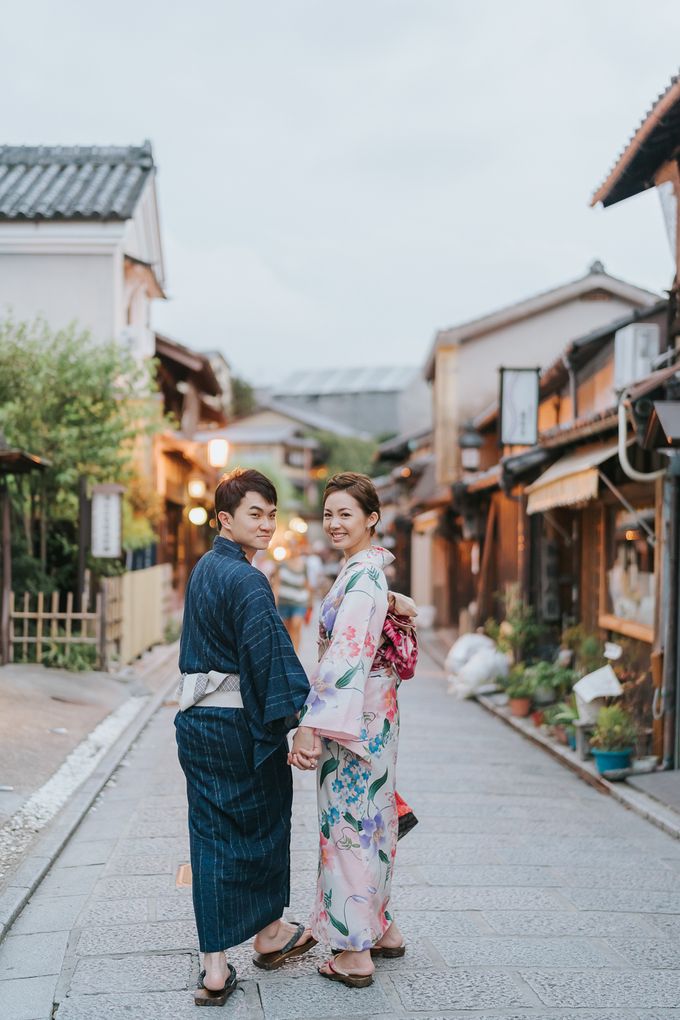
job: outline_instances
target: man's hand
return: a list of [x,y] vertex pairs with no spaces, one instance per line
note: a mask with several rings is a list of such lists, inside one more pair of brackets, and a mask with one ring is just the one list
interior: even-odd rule
[[312,770],[316,769],[321,752],[321,740],[316,730],[310,727],[300,726],[294,736],[292,748],[288,756],[288,763],[302,770]]

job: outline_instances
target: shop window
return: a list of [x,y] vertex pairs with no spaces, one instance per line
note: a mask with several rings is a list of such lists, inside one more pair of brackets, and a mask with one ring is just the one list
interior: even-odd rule
[[645,641],[652,642],[653,634],[655,609],[654,549],[649,538],[654,534],[655,512],[654,507],[641,507],[631,514],[628,510],[610,508],[607,513],[607,566],[600,626]]

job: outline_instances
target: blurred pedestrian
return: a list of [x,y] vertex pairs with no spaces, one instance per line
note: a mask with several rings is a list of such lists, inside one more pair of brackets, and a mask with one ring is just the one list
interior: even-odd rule
[[289,557],[279,564],[275,577],[274,586],[278,610],[285,627],[289,634],[295,651],[299,650],[303,623],[312,603],[312,594],[307,569],[306,559],[300,543],[294,540],[290,547]]

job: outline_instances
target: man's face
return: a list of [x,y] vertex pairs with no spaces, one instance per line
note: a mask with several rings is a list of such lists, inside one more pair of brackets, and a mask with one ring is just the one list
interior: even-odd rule
[[269,546],[276,527],[276,505],[267,502],[264,497],[255,492],[248,491],[233,514],[221,510],[218,516],[221,527],[221,534],[241,546],[246,550],[256,551],[265,549]]

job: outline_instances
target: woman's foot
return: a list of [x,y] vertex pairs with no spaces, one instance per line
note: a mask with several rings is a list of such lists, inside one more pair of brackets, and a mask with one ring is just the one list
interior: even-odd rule
[[366,987],[372,984],[375,969],[371,957],[370,950],[360,952],[350,951],[343,951],[320,965],[318,971],[321,976],[344,984],[350,987]]
[[391,922],[390,926],[379,940],[375,943],[374,948],[379,949],[396,949],[404,947],[404,939],[402,934],[395,922]]
[[375,970],[371,957],[370,950],[364,951],[344,951],[334,956],[332,960],[328,960],[319,967],[319,971],[325,974],[331,973],[331,961],[336,970],[345,974],[365,976],[372,975]]
[[220,952],[204,953],[203,960],[203,966],[205,971],[205,975],[202,980],[203,986],[211,991],[220,991],[225,985],[230,972],[228,968],[226,956],[224,951]]

